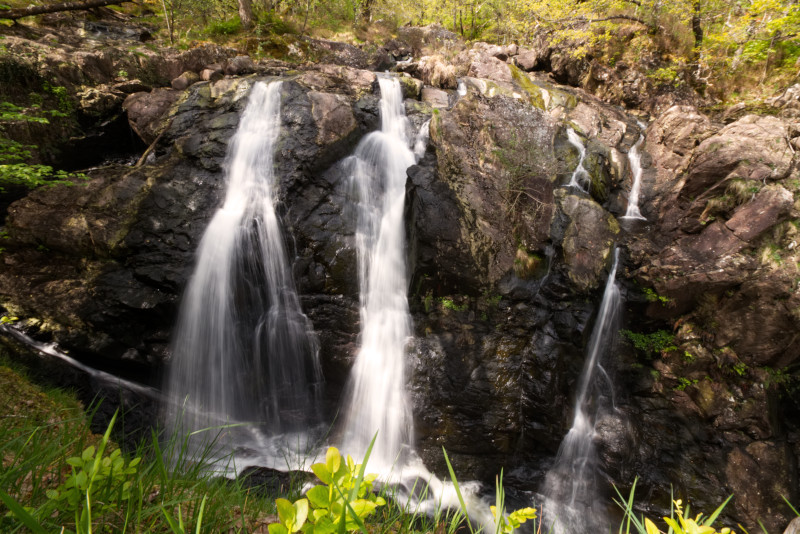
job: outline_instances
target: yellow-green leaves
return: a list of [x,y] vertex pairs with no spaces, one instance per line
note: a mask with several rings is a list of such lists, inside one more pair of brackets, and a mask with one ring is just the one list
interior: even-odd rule
[[373,513],[377,508],[386,504],[384,499],[372,493],[372,484],[378,475],[372,474],[364,476],[362,465],[357,463],[348,455],[345,460],[336,447],[331,447],[326,451],[325,461],[311,465],[311,469],[323,484],[315,486],[306,492],[306,497],[293,503],[284,499],[276,500],[280,522],[269,526],[269,534],[289,534],[300,531],[309,534],[331,534],[335,532],[350,532],[363,530],[363,519]]
[[289,534],[299,532],[306,522],[309,511],[309,501],[306,499],[300,499],[294,503],[280,497],[276,502],[280,523],[269,525],[268,529],[270,534]]
[[513,532],[529,519],[534,519],[537,517],[537,513],[534,508],[528,507],[517,510],[511,513],[506,517],[498,517],[497,506],[490,506],[490,509],[496,522],[499,522],[498,527],[499,527],[498,531],[508,534]]

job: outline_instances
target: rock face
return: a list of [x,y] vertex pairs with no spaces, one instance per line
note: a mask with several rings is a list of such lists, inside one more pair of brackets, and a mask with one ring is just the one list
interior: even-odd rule
[[[429,120],[430,143],[418,163],[407,171],[406,222],[413,337],[408,346],[411,391],[420,456],[433,471],[446,473],[440,447],[445,446],[461,478],[491,480],[502,467],[520,489],[536,491],[570,425],[576,385],[614,247],[622,249],[618,278],[627,302],[623,339],[603,366],[612,381],[615,410],[600,415],[595,433],[604,478],[624,489],[636,476],[658,505],[667,504],[669,483],[698,510],[709,511],[734,492],[726,517],[752,528],[760,519],[770,531],[780,531],[791,519],[780,495],[796,503],[800,435],[796,367],[800,357],[800,296],[797,283],[800,174],[794,149],[800,145],[800,130],[790,117],[745,116],[722,127],[690,106],[671,106],[645,129],[641,205],[646,223],[621,219],[632,184],[628,154],[645,128],[632,117],[580,89],[559,86],[526,71],[546,69],[560,81],[588,87],[602,75],[547,44],[526,49],[478,44],[468,49],[442,28],[401,29],[399,40],[386,44],[383,52],[395,59],[422,54],[428,58],[402,67],[406,110],[415,133]],[[379,87],[363,50],[318,43],[338,64],[317,64],[285,75],[285,63],[260,64],[216,46],[166,59],[158,88],[105,80],[117,92],[112,107],[123,101],[132,127],[151,148],[139,166],[106,166],[90,171],[87,183],[37,190],[10,206],[0,263],[0,305],[37,339],[53,341],[83,361],[125,375],[154,380],[170,353],[169,344],[180,295],[191,273],[199,239],[224,193],[225,154],[252,84],[282,79],[282,128],[276,151],[277,204],[302,304],[320,338],[330,412],[335,411],[358,345],[359,305],[355,235],[348,156],[361,137],[380,126]],[[587,191],[566,186],[581,157],[567,135],[571,127],[586,147]],[[107,50],[82,58],[87,73],[107,78],[118,60]],[[655,333],[669,339],[656,347],[643,343]],[[87,93],[85,98],[103,109],[103,97]],[[467,92],[454,90],[459,75]]]

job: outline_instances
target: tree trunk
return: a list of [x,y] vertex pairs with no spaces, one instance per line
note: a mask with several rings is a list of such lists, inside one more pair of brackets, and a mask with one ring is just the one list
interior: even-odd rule
[[242,27],[247,30],[251,29],[253,25],[253,18],[252,5],[251,0],[238,0],[238,10]]
[[695,61],[699,59],[700,49],[701,48],[704,36],[703,29],[701,24],[700,9],[700,0],[695,0],[693,4],[693,10],[691,23],[695,41],[692,56]]
[[131,1],[132,0],[84,0],[86,1],[65,2],[54,4],[31,6],[25,8],[0,10],[0,19],[16,20],[20,18],[42,14],[67,11],[84,10],[115,4],[119,4]]
[[374,0],[364,0],[362,10],[362,20],[367,23],[370,23],[372,20],[372,9],[374,4]]

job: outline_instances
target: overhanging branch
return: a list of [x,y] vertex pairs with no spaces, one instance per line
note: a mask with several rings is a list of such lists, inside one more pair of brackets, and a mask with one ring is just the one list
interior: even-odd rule
[[0,19],[16,20],[25,17],[49,13],[80,10],[86,10],[98,7],[129,2],[133,0],[87,0],[83,1],[63,2],[62,3],[31,6],[25,8],[15,9],[0,10]]

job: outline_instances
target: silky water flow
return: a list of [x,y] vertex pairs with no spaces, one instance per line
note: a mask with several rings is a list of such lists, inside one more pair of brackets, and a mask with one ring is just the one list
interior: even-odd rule
[[[309,430],[318,422],[322,375],[318,357],[318,344],[310,322],[302,312],[289,265],[280,224],[275,208],[278,186],[274,172],[273,156],[281,125],[281,82],[256,82],[252,88],[238,128],[231,141],[225,165],[227,185],[224,203],[215,213],[199,245],[195,269],[184,295],[174,338],[166,385],[169,401],[164,412],[168,430],[180,440],[188,436],[190,453],[207,452],[210,443],[223,471],[239,470],[249,463],[287,468],[287,458],[302,456]],[[232,450],[236,466],[224,463]]]
[[605,357],[614,349],[619,325],[622,297],[616,282],[619,252],[616,248],[613,253],[613,264],[607,280],[603,296],[588,346],[583,368],[579,378],[572,426],[560,445],[554,465],[546,475],[542,496],[546,527],[552,525],[556,534],[574,534],[586,532],[602,532],[608,530],[608,519],[605,512],[605,504],[600,500],[596,482],[598,464],[595,443],[595,427],[597,419],[608,406],[607,398],[613,399],[613,387],[603,366]]

